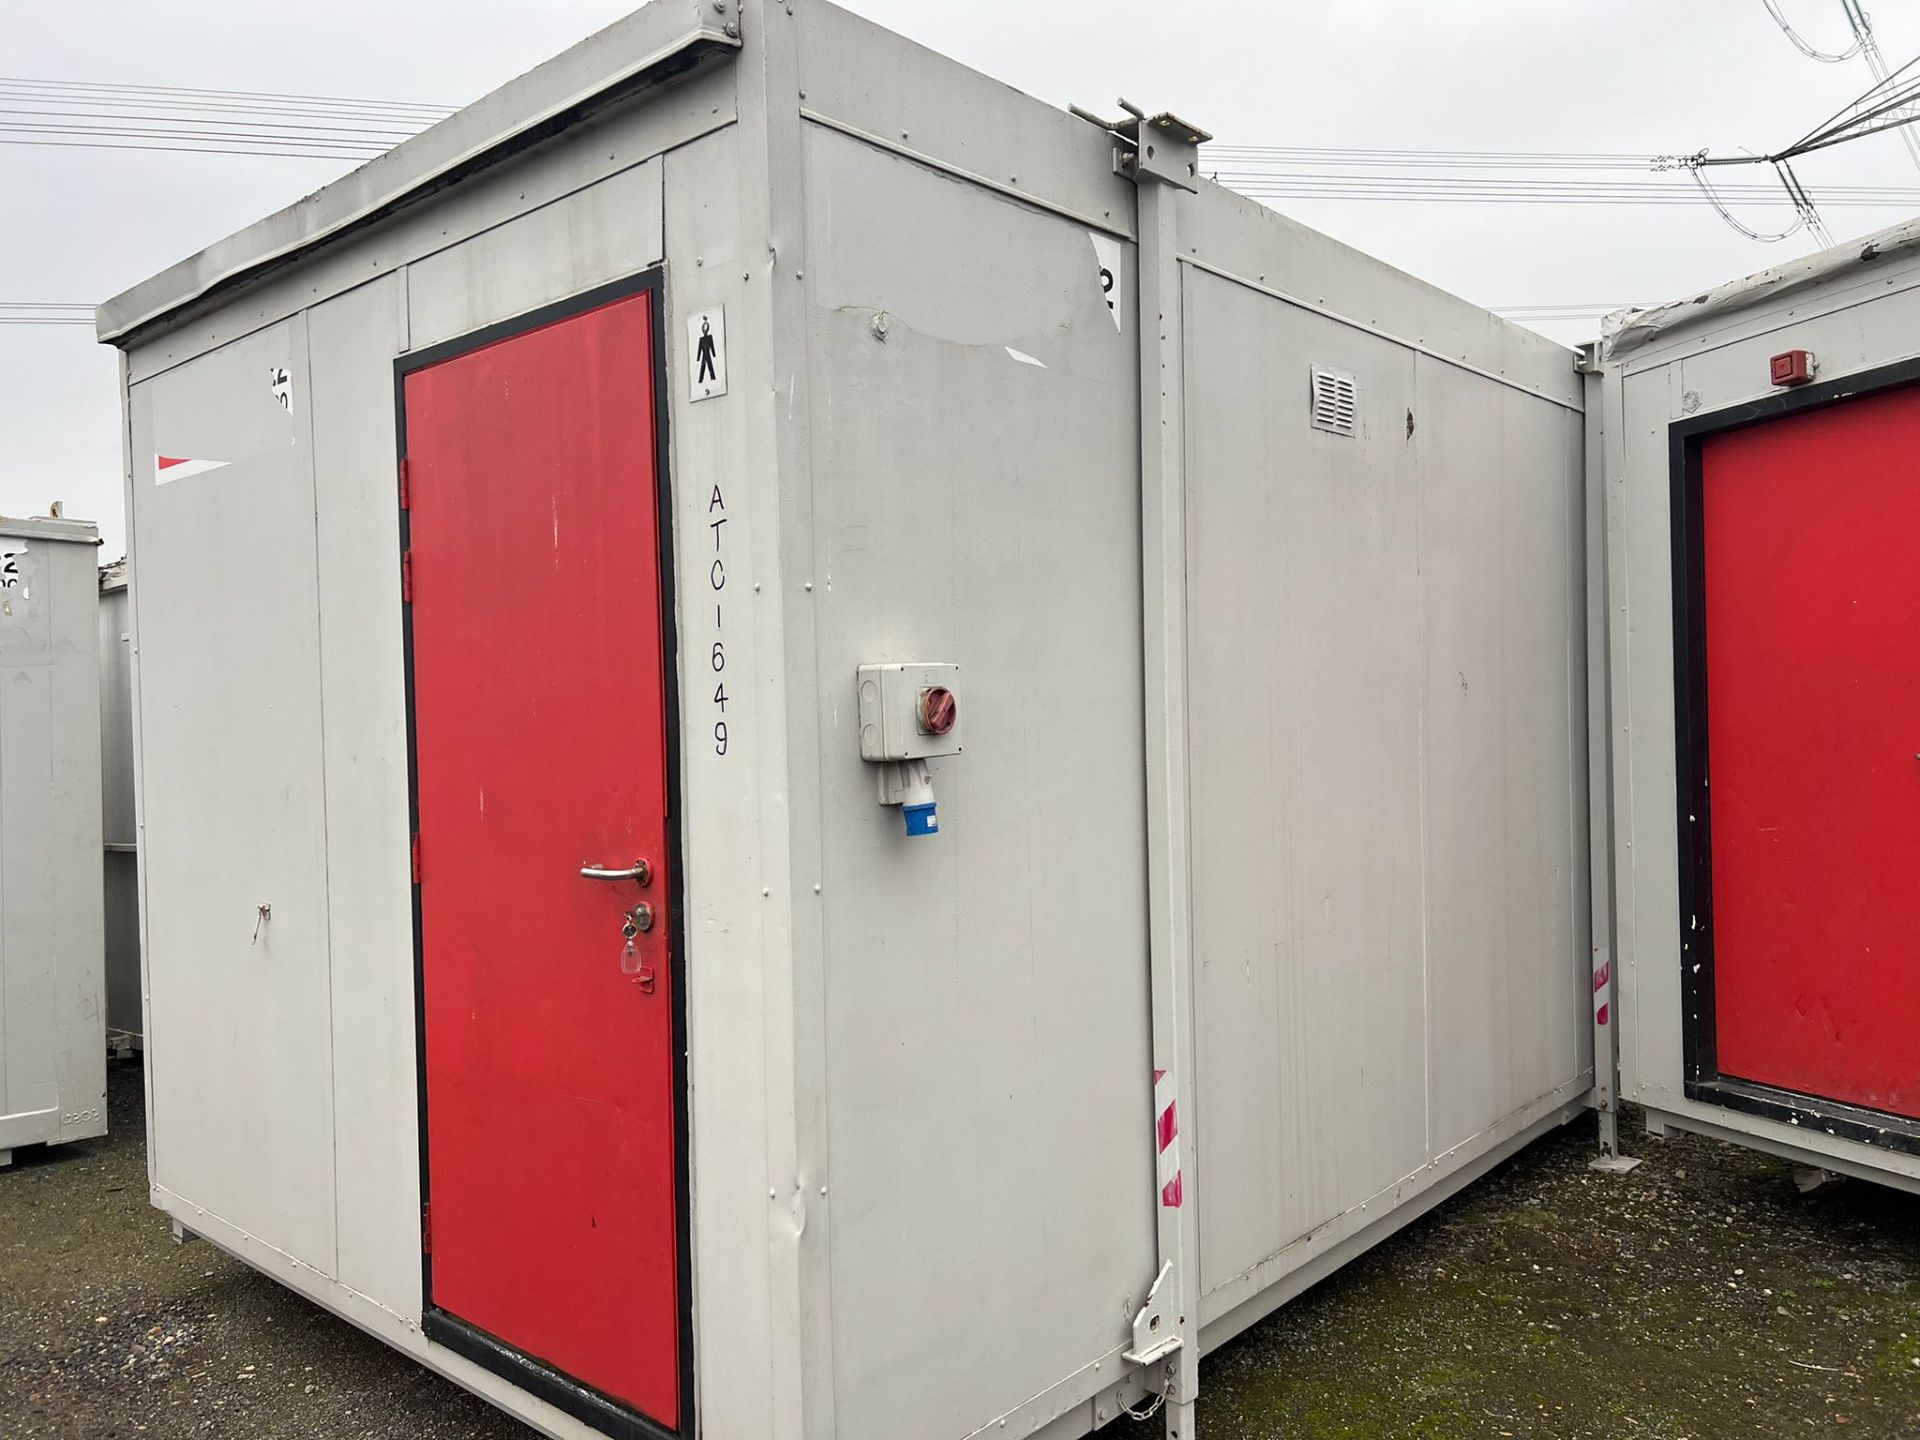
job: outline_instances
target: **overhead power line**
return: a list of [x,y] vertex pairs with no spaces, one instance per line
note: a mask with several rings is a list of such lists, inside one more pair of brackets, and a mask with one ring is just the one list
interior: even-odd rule
[[94,306],[90,303],[27,301],[0,301],[0,325],[13,326],[48,326],[93,325]]
[[150,150],[359,161],[381,154],[453,111],[448,107],[408,102],[201,88],[0,77],[0,145],[29,145],[110,150]]
[[[1205,153],[1220,165],[1212,177],[1224,185],[1260,199],[1325,199],[1436,203],[1523,203],[1569,205],[1712,205],[1718,195],[1729,201],[1772,207],[1797,203],[1790,191],[1772,184],[1747,182],[1719,185],[1711,195],[1689,179],[1694,157],[1660,157],[1620,152],[1506,151],[1291,147],[1211,144]],[[1823,198],[1840,205],[1911,209],[1920,204],[1920,187],[1853,185],[1823,191]]]
[[[1453,202],[1563,204],[1695,205],[1711,203],[1691,182],[1677,175],[1672,181],[1623,181],[1591,183],[1506,178],[1483,180],[1469,178],[1325,175],[1308,172],[1256,173],[1222,170],[1212,176],[1220,183],[1255,198],[1320,198],[1438,203]],[[1848,206],[1911,209],[1920,204],[1920,187],[1851,186],[1822,191],[1825,202]],[[1745,183],[1718,187],[1729,198],[1761,205],[1792,205],[1792,195],[1771,185]]]
[[1856,29],[1854,44],[1845,51],[1829,53],[1817,49],[1803,39],[1785,17],[1777,0],[1762,0],[1763,4],[1779,27],[1794,46],[1805,56],[1823,63],[1838,63],[1854,57],[1862,52],[1864,41]]
[[[291,133],[315,138],[346,139],[349,143],[394,142],[418,132],[414,129],[391,124],[385,125],[360,124],[341,126],[312,121],[295,122],[252,119],[234,120],[138,111],[112,110],[73,111],[0,104],[0,116],[10,117],[17,128],[27,128],[26,121],[87,127],[93,122],[186,127],[216,135],[233,132],[253,134]],[[0,91],[0,101],[11,98]]]
[[158,85],[134,85],[121,83],[87,82],[19,77],[0,77],[0,85],[33,87],[74,92],[128,93],[250,101],[268,104],[297,103],[380,110],[417,112],[431,119],[451,114],[456,107],[423,103],[348,97]]
[[[1769,13],[1789,40],[1803,55],[1823,63],[1836,63],[1858,55],[1863,56],[1877,83],[1889,80],[1889,72],[1872,30],[1870,19],[1859,0],[1839,0],[1854,37],[1854,45],[1845,51],[1832,53],[1821,51],[1807,43],[1795,30],[1782,13],[1777,0],[1762,0]],[[1920,139],[1910,127],[1903,127],[1899,133],[1911,159],[1920,167]],[[1914,118],[1910,106],[1905,113],[1909,119]]]
[[[1805,229],[1825,247],[1833,242],[1821,220],[1812,196],[1794,173],[1791,162],[1795,158],[1890,129],[1902,128],[1916,157],[1920,160],[1920,142],[1904,129],[1920,118],[1914,102],[1920,99],[1920,76],[1909,75],[1920,62],[1920,56],[1891,74],[1885,74],[1857,0],[1841,0],[1874,60],[1873,70],[1880,77],[1869,90],[1785,148],[1767,155],[1709,156],[1705,149],[1689,156],[1660,156],[1656,167],[1688,169],[1701,194],[1728,225],[1749,238],[1770,243],[1779,241]],[[1797,216],[1788,228],[1772,233],[1759,232],[1737,218],[1705,173],[1708,168],[1751,164],[1770,164]]]

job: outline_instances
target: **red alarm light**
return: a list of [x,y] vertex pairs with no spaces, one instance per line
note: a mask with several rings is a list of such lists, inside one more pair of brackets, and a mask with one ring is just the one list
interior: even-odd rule
[[1814,378],[1815,362],[1813,354],[1806,350],[1792,350],[1770,357],[1770,382],[1776,386],[1792,386],[1808,383]]

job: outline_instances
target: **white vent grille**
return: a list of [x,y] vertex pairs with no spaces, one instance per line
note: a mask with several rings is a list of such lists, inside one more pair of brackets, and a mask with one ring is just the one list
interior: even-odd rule
[[1352,436],[1355,432],[1357,415],[1357,385],[1353,375],[1315,367],[1312,372],[1311,423],[1314,428],[1340,435]]

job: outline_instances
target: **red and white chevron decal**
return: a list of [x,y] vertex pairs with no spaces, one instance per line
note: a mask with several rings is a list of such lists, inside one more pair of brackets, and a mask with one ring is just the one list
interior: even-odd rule
[[1593,986],[1596,1024],[1600,1026],[1609,1025],[1612,971],[1610,960],[1601,962],[1593,971]]
[[1181,1167],[1175,1084],[1166,1071],[1156,1069],[1154,1073],[1154,1101],[1157,1120],[1158,1161],[1157,1177],[1160,1185],[1161,1202],[1164,1207],[1180,1207],[1183,1203],[1183,1179]]
[[155,454],[155,484],[161,484],[202,474],[225,467],[233,462],[222,460],[193,459]]

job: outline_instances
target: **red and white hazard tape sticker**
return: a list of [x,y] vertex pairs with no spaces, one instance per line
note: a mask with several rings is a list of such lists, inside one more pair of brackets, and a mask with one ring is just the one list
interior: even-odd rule
[[1179,1208],[1183,1202],[1183,1178],[1180,1158],[1179,1135],[1174,1082],[1165,1070],[1155,1070],[1154,1075],[1154,1101],[1157,1120],[1158,1164],[1157,1174],[1162,1206]]
[[1610,1019],[1610,1001],[1611,964],[1610,960],[1599,965],[1593,972],[1593,987],[1596,1025],[1606,1026]]
[[161,484],[202,474],[225,467],[233,462],[222,460],[208,460],[166,456],[155,454],[155,484]]

